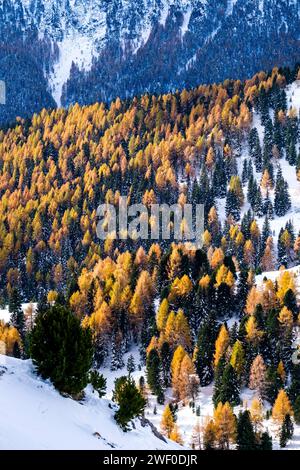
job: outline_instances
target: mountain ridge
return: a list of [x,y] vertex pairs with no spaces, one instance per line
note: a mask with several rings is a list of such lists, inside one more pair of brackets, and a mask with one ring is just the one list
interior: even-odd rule
[[[0,123],[12,120],[18,115],[25,117],[45,107],[68,106],[73,103],[90,104],[96,101],[111,101],[118,96],[125,98],[145,92],[166,92],[203,83],[219,82],[228,78],[237,79],[247,78],[259,70],[269,70],[276,65],[295,65],[300,56],[300,2],[296,0],[191,0],[140,0],[136,2],[129,0],[98,1],[68,0],[51,1],[35,0],[0,0],[0,45],[3,53],[0,59],[0,78],[7,82],[7,106],[0,109]],[[24,79],[19,83],[16,77],[20,72]]]

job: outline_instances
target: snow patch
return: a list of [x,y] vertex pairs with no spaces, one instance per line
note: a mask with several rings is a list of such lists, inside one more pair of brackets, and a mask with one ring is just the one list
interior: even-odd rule
[[88,37],[76,35],[64,38],[61,42],[58,43],[59,51],[59,60],[54,65],[53,73],[50,76],[49,80],[52,93],[57,105],[60,106],[63,86],[67,81],[70,76],[71,67],[73,62],[78,66],[80,70],[90,70],[92,63],[94,46],[92,42]]
[[169,6],[168,1],[165,1],[163,4],[163,8],[162,8],[159,20],[159,23],[164,27],[165,27],[167,18],[169,13]]
[[181,28],[181,36],[183,37],[186,33],[188,30],[188,28],[192,12],[192,9],[188,9],[183,15],[183,22]]
[[259,0],[259,9],[262,15],[264,14],[264,0]]
[[233,11],[233,9],[238,0],[228,0],[226,14],[226,16],[228,16],[232,15]]
[[293,108],[297,110],[297,114],[299,114],[300,106],[300,80],[294,81],[291,85],[287,86],[286,90],[288,109]]

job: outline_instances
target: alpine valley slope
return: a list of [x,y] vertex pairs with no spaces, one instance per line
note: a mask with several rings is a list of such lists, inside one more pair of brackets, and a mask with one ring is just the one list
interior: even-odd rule
[[112,402],[107,399],[99,399],[97,393],[93,393],[90,389],[86,389],[86,399],[82,402],[77,402],[71,399],[62,397],[49,382],[44,381],[35,375],[31,360],[24,361],[0,355],[0,393],[1,397],[0,418],[0,449],[11,450],[76,450],[145,449],[146,445],[148,450],[164,449],[168,450],[183,448],[174,442],[161,440],[154,435],[149,426],[143,427],[139,421],[135,419],[135,429],[125,433],[118,427],[113,417],[113,410],[109,406]]
[[28,116],[44,107],[67,105],[77,101],[81,104],[88,104],[97,101],[109,101],[117,96],[127,97],[148,91],[157,93],[196,85],[202,82],[217,82],[229,78],[243,79],[262,69],[267,70],[278,64],[293,66],[300,58],[300,0],[110,0],[0,0],[0,79],[5,80],[7,88],[7,105],[0,108],[0,123],[14,120],[17,115]]

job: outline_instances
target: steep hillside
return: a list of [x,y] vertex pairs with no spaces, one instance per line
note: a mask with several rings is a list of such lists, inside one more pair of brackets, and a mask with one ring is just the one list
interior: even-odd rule
[[99,398],[88,389],[84,401],[78,402],[61,396],[49,383],[42,380],[35,375],[31,362],[0,356],[0,388],[1,398],[0,421],[0,449],[13,450],[45,450],[72,449],[76,450],[145,449],[173,449],[181,448],[176,443],[161,440],[154,435],[149,426],[142,427],[139,421],[135,420],[135,429],[125,433],[116,424],[113,417],[113,410],[109,408],[110,400]]
[[[46,377],[54,376],[56,386],[67,390],[86,382],[87,372],[75,386],[64,373],[65,359],[76,357],[70,364],[85,364],[107,372],[110,393],[113,378],[127,371],[138,379],[139,393],[148,399],[146,413],[162,430],[171,439],[189,446],[224,449],[249,446],[258,450],[274,448],[298,446],[300,415],[300,367],[294,340],[299,326],[299,284],[293,273],[300,260],[299,203],[300,166],[299,99],[299,71],[299,67],[292,70],[274,68],[271,73],[260,72],[245,82],[229,80],[217,85],[201,85],[191,90],[161,95],[146,95],[130,100],[117,99],[109,105],[98,103],[83,107],[77,104],[69,109],[45,110],[0,132],[0,287],[4,321],[0,322],[1,349],[11,356],[27,356],[29,338],[34,338],[33,358],[41,362],[48,355]],[[202,249],[194,249],[176,236],[164,237],[158,214],[149,218],[144,214],[156,203],[204,205],[204,228]],[[108,203],[118,212],[120,196],[126,196],[128,204],[145,204],[137,222],[158,230],[158,237],[138,239],[136,235],[126,238],[123,230],[116,238],[98,239],[97,205]],[[78,341],[72,341],[74,330],[78,337],[90,338],[85,357],[77,352]],[[37,302],[37,313],[30,304],[23,313],[22,302]],[[99,223],[103,229],[110,223],[108,217]],[[263,273],[279,272],[266,281]],[[247,432],[252,425],[251,443]]]
[[277,64],[294,66],[299,59],[299,2],[295,0],[190,0],[143,0],[135,1],[115,0],[107,2],[100,0],[59,0],[1,0],[0,5],[0,42],[2,54],[0,60],[0,78],[7,82],[7,105],[0,108],[0,122],[6,122],[14,119],[16,115],[29,116],[35,111],[60,104],[67,105],[76,101],[82,104],[92,103],[99,100],[109,101],[117,96],[128,97],[148,91],[158,93],[196,85],[201,82],[211,83],[230,78],[245,79],[260,69],[268,70]]

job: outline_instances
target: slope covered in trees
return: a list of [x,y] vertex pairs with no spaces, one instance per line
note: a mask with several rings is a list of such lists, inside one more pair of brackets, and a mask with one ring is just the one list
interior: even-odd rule
[[[245,82],[230,81],[166,95],[146,95],[127,101],[116,100],[108,107],[101,103],[82,108],[77,105],[67,110],[43,111],[29,121],[18,120],[15,126],[0,132],[0,285],[3,302],[9,302],[11,325],[1,325],[0,334],[9,354],[26,356],[37,334],[54,303],[60,312],[67,308],[78,318],[75,325],[91,329],[94,351],[94,367],[104,364],[114,370],[124,368],[124,354],[138,344],[141,362],[146,368],[147,385],[160,404],[167,404],[166,396],[171,387],[174,402],[193,405],[201,387],[213,385],[214,412],[202,430],[195,428],[193,441],[196,446],[200,433],[203,447],[226,449],[234,445],[244,448],[247,438],[258,449],[270,447],[269,436],[261,425],[260,404],[265,399],[273,408],[272,417],[284,446],[292,435],[291,420],[299,418],[300,368],[292,360],[294,335],[299,319],[296,283],[292,272],[281,269],[276,282],[266,279],[259,287],[255,281],[255,274],[299,264],[300,244],[299,228],[292,223],[294,202],[286,176],[287,168],[297,184],[300,173],[298,110],[291,108],[287,98],[287,85],[300,78],[299,70],[274,70],[269,74],[262,72]],[[98,205],[105,202],[117,206],[121,195],[125,195],[130,204],[143,202],[147,207],[154,203],[203,203],[205,207],[205,228],[202,250],[191,250],[183,243],[165,240],[98,240],[96,230]],[[139,384],[139,395],[131,378],[123,378],[119,385],[126,396],[135,396],[137,413],[143,413],[145,384]],[[183,442],[176,421],[176,409],[168,407],[164,413],[163,432],[177,443]],[[242,391],[246,386],[256,391],[257,399],[252,408],[235,419],[233,408],[240,404]],[[36,326],[24,320],[20,306],[24,300],[38,302]],[[124,400],[115,391],[120,407]],[[118,419],[124,427],[123,416],[120,410]]]

